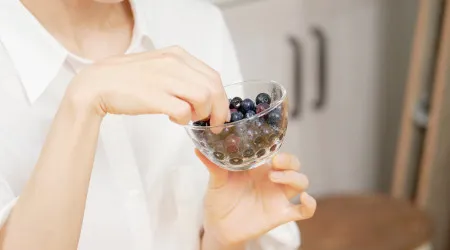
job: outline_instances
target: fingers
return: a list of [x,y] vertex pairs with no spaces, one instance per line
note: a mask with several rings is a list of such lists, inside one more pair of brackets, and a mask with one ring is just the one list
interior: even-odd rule
[[290,170],[299,171],[301,166],[299,161],[297,157],[293,155],[284,153],[280,153],[273,158],[272,165],[273,169],[278,170]]
[[[122,62],[128,62],[133,63],[137,61],[141,62],[139,65],[142,76],[147,77],[153,91],[156,84],[158,89],[186,102],[191,106],[191,120],[194,116],[198,121],[209,117],[211,126],[223,124],[229,119],[229,107],[228,100],[219,75],[216,71],[178,46],[170,47],[151,52],[130,55],[129,57],[122,58]],[[182,120],[183,122],[184,117],[178,118],[171,117],[172,120]],[[157,104],[159,106],[168,105],[167,103]]]
[[205,101],[205,97],[209,98],[210,103],[203,103],[209,105],[209,113],[205,115],[205,114],[201,112],[198,114],[199,116],[204,115],[203,119],[210,116],[210,124],[213,126],[219,125],[225,123],[229,118],[228,99],[225,92],[220,76],[216,71],[181,48],[177,46],[166,49],[169,51],[179,57],[189,68],[197,73],[202,75],[206,80],[196,82],[206,89],[194,89],[196,90],[200,90],[202,99],[199,101]]
[[[215,126],[223,124],[230,119],[230,115],[228,99],[227,99],[218,89],[213,91],[212,110],[211,108],[210,122],[211,126]],[[222,91],[222,86],[221,89]]]
[[286,195],[290,200],[292,198],[296,195],[305,191],[309,186],[309,181],[306,175],[297,172],[292,170],[288,170],[286,171],[271,171],[269,175],[269,177],[272,182],[285,185],[285,189]]
[[191,105],[196,116],[200,121],[210,116],[212,108],[212,95],[209,89],[202,86],[201,82],[206,80],[204,77],[183,67],[179,68],[176,73],[176,78],[172,79],[168,82],[166,87],[168,93],[187,102]]
[[312,217],[314,214],[316,210],[317,204],[315,199],[305,192],[301,194],[300,199],[300,205],[292,205],[289,210],[287,216],[287,220],[290,221],[295,220],[295,221],[308,219]]
[[195,153],[197,156],[207,168],[210,174],[210,178],[209,187],[213,189],[216,189],[221,187],[226,184],[226,183],[228,179],[228,171],[225,170],[220,168],[215,164],[207,159],[198,149],[195,149]]
[[171,96],[167,95],[165,99],[164,97],[163,99],[167,105],[165,108],[166,108],[162,113],[166,114],[169,116],[170,120],[176,123],[181,125],[185,125],[188,124],[191,119],[192,111],[191,112],[191,107],[188,103],[173,96]]
[[285,194],[288,199],[291,199],[300,193],[305,191],[309,185],[309,181],[306,175],[299,173],[300,167],[301,167],[298,158],[290,154],[280,153],[273,159],[272,166],[272,170],[269,176],[272,182],[285,185],[283,187]]
[[190,68],[199,72],[211,79],[211,82],[215,82],[217,80],[221,83],[220,78],[218,79],[214,79],[218,76],[218,74],[215,70],[210,67],[205,63],[191,55],[187,51],[182,48],[178,46],[172,46],[167,48],[166,47],[166,51],[172,53],[177,56],[185,62]]

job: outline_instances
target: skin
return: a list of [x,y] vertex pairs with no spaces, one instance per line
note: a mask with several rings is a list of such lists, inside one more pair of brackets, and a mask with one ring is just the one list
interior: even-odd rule
[[[18,201],[6,223],[0,230],[0,250],[37,249],[55,250],[66,249],[77,249],[98,136],[103,117],[107,114],[139,115],[144,114],[165,114],[175,123],[181,124],[211,116],[211,124],[220,124],[229,119],[228,102],[218,73],[179,47],[174,47],[133,55],[122,55],[130,42],[133,23],[128,2],[103,0],[102,3],[89,0],[23,0],[24,4],[50,32],[67,48],[74,53],[97,62],[79,73],[71,82],[60,105],[36,165]],[[205,199],[204,235],[202,239],[202,250],[243,250],[245,243],[286,222],[310,218],[315,213],[316,201],[304,192],[308,185],[307,177],[299,173],[300,164],[297,158],[288,154],[279,154],[269,165],[244,173],[231,173],[217,167],[200,154],[196,152],[210,172],[210,180]],[[302,205],[293,205],[288,201],[296,194],[301,194]],[[101,41],[109,40],[107,48]]]
[[[280,154],[273,158],[271,163],[246,172],[229,172],[218,167],[196,150],[196,154],[209,170],[211,176],[204,202],[205,216],[204,222],[205,234],[223,246],[232,246],[224,249],[244,249],[245,242],[258,237],[276,227],[288,222],[306,219],[313,216],[316,206],[316,201],[304,191],[308,186],[308,180],[306,176],[298,172],[301,165],[295,156],[288,154]],[[300,193],[301,205],[291,204],[290,200]],[[212,247],[208,240],[203,240],[203,249],[221,249]]]

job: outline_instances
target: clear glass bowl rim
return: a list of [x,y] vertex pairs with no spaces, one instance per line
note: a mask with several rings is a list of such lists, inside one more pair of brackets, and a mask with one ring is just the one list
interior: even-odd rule
[[195,126],[191,123],[183,126],[187,129],[194,130],[204,130],[214,128],[223,128],[236,126],[236,125],[260,118],[266,115],[279,106],[285,101],[287,94],[286,95],[286,90],[283,85],[276,81],[272,80],[244,80],[246,81],[242,81],[224,85],[224,89],[225,88],[237,85],[253,84],[260,83],[268,83],[276,85],[281,91],[282,95],[280,99],[273,103],[272,104],[270,108],[263,111],[248,119],[244,119],[237,121],[225,124],[213,126]]

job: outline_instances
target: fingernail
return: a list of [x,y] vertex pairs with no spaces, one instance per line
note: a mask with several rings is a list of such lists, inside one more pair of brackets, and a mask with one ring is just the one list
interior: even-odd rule
[[220,134],[222,132],[223,128],[221,127],[213,127],[212,129],[211,127],[211,132],[215,134]]
[[315,199],[307,193],[305,192],[303,196],[304,196],[303,198],[307,203],[311,203],[315,201]]
[[271,179],[277,180],[282,178],[284,174],[284,172],[278,171],[274,171],[270,173],[270,174]]
[[231,114],[230,110],[228,110],[228,114],[226,122],[229,122],[231,119]]
[[287,155],[283,154],[280,154],[275,157],[275,164],[280,166],[284,166],[288,164],[289,159]]

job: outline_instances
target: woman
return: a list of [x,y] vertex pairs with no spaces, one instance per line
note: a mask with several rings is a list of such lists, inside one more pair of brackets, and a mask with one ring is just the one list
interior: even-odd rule
[[[300,166],[297,158],[288,154],[277,155],[271,164],[245,173],[230,173],[217,167],[197,152],[193,153],[191,143],[181,125],[210,116],[213,126],[229,120],[228,101],[221,84],[242,80],[229,34],[219,11],[206,1],[166,0],[21,0],[0,0],[0,110],[2,114],[0,125],[0,250],[63,249],[180,249],[227,250],[256,249],[297,249],[299,241],[294,221],[311,217],[315,209],[315,200],[304,192],[308,184],[307,178],[298,172]],[[293,205],[288,200],[300,193],[302,205]]]

